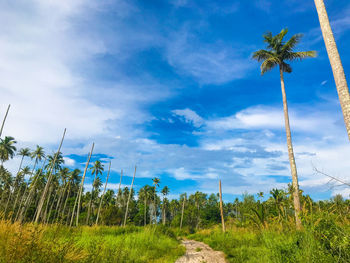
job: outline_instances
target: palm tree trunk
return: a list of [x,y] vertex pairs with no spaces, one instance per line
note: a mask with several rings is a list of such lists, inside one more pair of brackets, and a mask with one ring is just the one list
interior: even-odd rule
[[223,208],[222,193],[221,180],[219,180],[219,190],[220,196],[219,194],[220,198],[220,210],[222,225],[222,229],[224,233],[225,231],[225,223],[224,219]]
[[10,108],[10,104],[9,103],[5,116],[4,117],[0,131],[0,139],[3,131],[3,130],[6,119]]
[[101,208],[102,203],[106,189],[108,182],[110,171],[111,166],[111,162],[110,160],[109,167],[107,177],[103,193],[101,197],[101,198],[98,210],[96,221],[96,226],[98,223],[98,221]]
[[186,198],[186,196],[184,196],[182,207],[181,216],[180,225],[180,229],[182,229],[183,219],[184,210]]
[[17,213],[16,216],[15,220],[17,221],[22,210],[22,208],[24,201],[25,201],[27,192],[29,188],[29,182],[33,177],[34,172],[37,164],[37,160],[38,160],[36,157],[35,162],[31,173],[31,177],[29,179],[27,187],[26,187],[20,202],[19,208]]
[[94,183],[96,179],[97,175],[97,170],[96,170],[94,179],[92,184],[92,188],[90,200],[88,206],[88,212],[86,220],[86,225],[89,225],[90,217],[92,202],[94,190]]
[[323,0],[314,0],[315,4],[318,14],[321,28],[324,40],[329,58],[333,73],[341,106],[348,135],[350,141],[350,98],[349,91],[344,71],[339,53],[337,47],[330,24],[328,16],[325,5]]
[[44,162],[43,162],[40,174],[39,174],[35,177],[32,183],[32,185],[25,202],[19,216],[19,220],[21,224],[26,215],[26,213],[32,201],[32,197],[34,193],[37,181],[39,177],[40,176],[41,176],[43,169],[44,169],[47,158],[45,158]]
[[[5,215],[7,210],[7,209],[9,202],[12,197],[12,193],[14,195],[17,189],[17,187],[18,186],[14,185],[13,193],[11,192],[10,192],[7,203],[5,210]],[[24,156],[22,156],[19,168],[15,178],[15,182],[13,183],[16,183],[18,179],[19,173],[23,162]],[[15,204],[16,206],[18,196],[17,194],[15,201],[16,200]],[[13,212],[15,208],[16,207],[13,207]]]
[[[47,192],[48,192],[52,177],[52,172],[54,168],[56,161],[61,149],[66,132],[66,129],[64,129],[64,132],[58,150],[56,154],[49,172],[49,177],[44,189],[40,200],[37,209],[38,212],[37,212],[35,220],[35,223],[38,223],[43,205],[46,198]],[[50,196],[49,197],[50,199]]]
[[299,189],[298,180],[297,170],[295,160],[292,142],[291,132],[290,127],[289,120],[288,107],[285,89],[284,81],[283,72],[282,68],[280,68],[281,88],[283,101],[283,105],[285,124],[286,133],[287,141],[288,153],[291,170],[293,190],[293,197],[295,214],[296,226],[297,229],[300,230],[302,226],[301,224],[300,215],[301,208],[300,207]]
[[135,168],[133,177],[131,186],[127,202],[126,207],[125,215],[124,220],[123,226],[125,227],[127,219],[128,213],[129,202],[131,197],[132,190],[135,177],[136,173],[136,166],[135,164]]
[[[87,162],[85,167],[83,176],[82,180],[78,194],[77,210],[76,225],[77,227],[79,224],[79,219],[80,205],[81,197],[83,189],[83,186],[86,174],[90,160],[94,148],[94,144],[93,142],[92,147],[90,153],[88,157]],[[75,208],[75,204],[72,213],[72,219],[74,216]]]
[[164,203],[165,199],[166,198],[163,198],[163,202],[162,213],[163,220],[163,224],[164,226],[166,222],[164,221],[166,221],[165,210],[165,201]]
[[120,179],[120,181],[117,194],[116,205],[118,204],[118,199],[120,191],[122,181],[123,171],[124,170],[121,170]]
[[145,204],[144,213],[144,226],[146,226],[147,222],[147,199],[145,196],[145,202],[144,206]]
[[67,202],[69,198],[71,189],[71,182],[69,181],[68,193],[67,194],[65,199],[64,206],[61,213],[61,224],[63,220],[64,213],[66,209]]

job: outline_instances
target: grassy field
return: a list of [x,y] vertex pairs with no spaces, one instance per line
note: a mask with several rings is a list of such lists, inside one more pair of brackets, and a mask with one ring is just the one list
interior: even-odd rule
[[25,262],[45,263],[66,262],[131,262],[140,262],[169,263],[173,262],[179,257],[184,254],[184,249],[180,244],[173,232],[167,228],[159,227],[128,227],[124,228],[116,227],[87,227],[71,228],[55,225],[46,226],[27,224],[23,226],[4,221],[0,221],[0,263]]
[[229,227],[224,234],[219,226],[214,227],[210,229],[202,230],[187,236],[187,238],[197,240],[206,243],[214,249],[224,251],[229,262],[239,262],[258,263],[262,262],[266,263],[271,262],[276,263],[315,262],[319,263],[324,262],[330,263],[335,262],[350,262],[350,228],[345,226],[341,227],[329,222],[319,222],[319,225],[311,229],[307,228],[301,231],[290,230],[270,229],[258,230],[243,228]]

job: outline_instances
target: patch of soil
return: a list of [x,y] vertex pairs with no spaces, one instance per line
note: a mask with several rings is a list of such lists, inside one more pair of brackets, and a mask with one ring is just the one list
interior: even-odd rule
[[215,251],[207,245],[201,242],[196,241],[192,240],[185,240],[181,243],[186,247],[186,251],[185,255],[178,259],[175,263],[228,263],[226,262],[224,253],[220,251]]

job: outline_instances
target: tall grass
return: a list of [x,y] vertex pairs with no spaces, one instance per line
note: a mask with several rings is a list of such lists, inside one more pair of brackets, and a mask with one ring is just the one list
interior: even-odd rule
[[46,226],[29,224],[22,226],[16,223],[13,224],[8,221],[0,221],[0,263],[25,262],[33,262],[38,263],[45,262],[100,262],[145,262],[166,263],[173,262],[184,253],[184,249],[176,239],[175,235],[169,230],[162,227],[149,227],[145,228],[137,227],[128,227],[124,228],[116,227],[88,227],[72,228],[56,225],[52,225]]
[[219,226],[200,231],[194,234],[188,235],[188,238],[205,242],[214,249],[223,251],[226,255],[228,261],[237,263],[242,262],[255,263],[266,262],[278,263],[313,262],[319,263],[326,262],[350,262],[350,230],[348,225],[340,226],[331,220],[321,219],[313,227],[308,226],[301,231],[296,231],[291,229],[269,228],[260,230],[256,229],[240,228],[231,225],[224,234]]

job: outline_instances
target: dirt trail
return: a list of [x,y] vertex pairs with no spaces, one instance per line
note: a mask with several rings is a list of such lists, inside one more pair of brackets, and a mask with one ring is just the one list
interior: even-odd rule
[[196,241],[192,240],[186,240],[182,241],[182,243],[186,248],[186,254],[177,260],[175,263],[226,263],[225,257],[224,253],[219,251],[215,251],[207,245],[201,242]]

